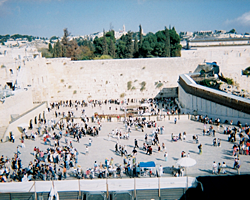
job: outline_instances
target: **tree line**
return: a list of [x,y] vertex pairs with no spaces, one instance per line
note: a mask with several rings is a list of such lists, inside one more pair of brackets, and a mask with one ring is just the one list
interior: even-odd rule
[[70,34],[67,29],[64,29],[64,33],[63,37],[61,41],[58,39],[56,43],[52,46],[50,42],[47,51],[43,51],[42,53],[44,57],[68,57],[74,60],[108,59],[139,58],[166,57],[181,57],[181,51],[180,38],[176,31],[174,27],[165,28],[164,30],[161,30],[155,33],[149,32],[145,37],[143,34],[141,24],[139,27],[139,32],[134,32],[128,31],[126,35],[122,35],[122,37],[116,40],[114,31],[112,30],[106,32],[103,29],[103,37],[97,37],[92,41],[81,38],[69,40],[69,36]]
[[2,45],[10,39],[16,40],[17,39],[24,39],[26,38],[30,43],[32,40],[39,39],[45,40],[49,38],[35,36],[27,35],[16,34],[12,35],[6,34],[8,35],[0,35],[0,41]]

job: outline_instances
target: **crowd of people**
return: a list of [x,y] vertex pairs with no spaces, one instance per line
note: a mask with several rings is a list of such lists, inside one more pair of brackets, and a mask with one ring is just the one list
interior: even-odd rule
[[[123,173],[127,175],[136,177],[140,175],[143,171],[136,159],[137,157],[138,149],[144,150],[146,155],[152,155],[154,147],[156,152],[164,152],[164,160],[168,162],[168,154],[165,143],[160,143],[159,136],[163,134],[165,130],[164,126],[157,126],[157,121],[147,120],[141,117],[135,118],[129,116],[125,122],[125,132],[117,128],[108,133],[108,141],[112,138],[118,138],[115,147],[115,153],[123,157],[123,164],[115,165],[113,158],[109,159],[105,158],[104,164],[95,162],[93,166],[84,170],[78,163],[79,151],[73,145],[73,139],[80,143],[81,138],[85,137],[89,137],[88,145],[85,146],[85,154],[88,154],[92,141],[92,137],[98,136],[102,128],[101,119],[97,116],[88,117],[85,113],[85,107],[88,103],[84,101],[67,101],[60,103],[56,102],[51,104],[47,112],[54,112],[55,119],[39,119],[37,130],[28,131],[24,128],[21,135],[21,145],[18,146],[12,158],[2,155],[0,159],[0,178],[2,182],[13,181],[46,180],[58,180],[67,179],[69,175],[78,178],[90,178],[121,177]],[[235,156],[235,161],[234,168],[239,170],[240,166],[239,155],[249,155],[249,151],[250,141],[244,137],[243,133],[249,134],[249,125],[236,127],[220,125],[220,119],[213,120],[206,117],[199,116],[197,120],[204,123],[203,136],[214,136],[213,145],[220,147],[221,143],[220,138],[216,138],[216,132],[213,126],[224,127],[224,134],[229,135],[228,141],[234,143],[233,150],[233,156]],[[25,148],[25,140],[35,140],[42,137],[43,142],[48,148],[44,151],[35,146],[32,153],[34,157],[30,162],[28,166],[23,166],[20,156],[20,148]],[[137,138],[134,141],[134,146],[132,152],[128,152],[126,145],[120,145],[120,139],[129,139],[132,128],[144,132],[147,128],[151,128],[152,134],[151,138],[145,132],[145,140],[140,148]],[[226,166],[225,162],[216,164],[214,161],[213,166],[213,173],[226,173]],[[175,135],[171,133],[171,142],[186,141],[186,132]],[[76,111],[81,110],[81,123],[74,122],[75,118],[74,108]],[[202,154],[202,145],[199,141],[198,135],[193,135],[193,142],[199,144],[199,154]],[[15,136],[10,132],[9,141],[15,144]],[[70,108],[68,112],[61,112],[60,107]],[[103,102],[94,102],[91,106],[101,106]],[[181,157],[189,157],[189,153],[182,151]],[[162,167],[157,170],[157,175],[163,174]],[[96,122],[97,125],[89,126],[89,122]],[[239,144],[237,144],[237,133],[240,137]],[[148,171],[149,175],[153,175],[152,169]],[[57,117],[63,118],[63,120],[56,121]],[[174,118],[174,124],[177,124],[177,118]]]

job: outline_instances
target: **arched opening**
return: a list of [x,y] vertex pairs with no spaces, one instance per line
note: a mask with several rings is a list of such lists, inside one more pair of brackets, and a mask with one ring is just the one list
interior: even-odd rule
[[37,116],[35,116],[34,121],[35,124],[37,124]]
[[41,113],[40,113],[38,118],[40,122],[41,118]]

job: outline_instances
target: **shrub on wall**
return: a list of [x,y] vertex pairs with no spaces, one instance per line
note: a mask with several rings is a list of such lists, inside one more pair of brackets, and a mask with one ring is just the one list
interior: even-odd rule
[[247,77],[250,76],[250,67],[248,67],[244,70],[242,70],[242,75],[246,75]]
[[157,82],[156,88],[161,88],[163,85],[163,83],[159,82],[158,84]]
[[120,94],[120,98],[124,98],[126,95],[127,94],[124,93]]
[[146,82],[144,81],[140,83],[141,86],[140,91],[144,91],[146,89],[145,85],[146,87]]
[[128,81],[127,84],[127,90],[130,90],[132,86],[132,81]]

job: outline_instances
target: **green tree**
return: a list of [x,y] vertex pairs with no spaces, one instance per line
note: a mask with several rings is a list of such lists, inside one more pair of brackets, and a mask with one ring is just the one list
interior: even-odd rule
[[143,39],[142,30],[141,23],[139,26],[139,33],[140,33],[139,38],[140,44],[139,42],[140,45],[139,46],[141,49]]
[[123,35],[120,39],[117,45],[117,58],[125,58],[126,44],[124,40],[125,36]]
[[156,35],[150,32],[146,36],[143,40],[142,46],[141,49],[141,55],[144,57],[154,57],[154,50],[156,46],[157,40],[156,36],[154,36]]
[[51,54],[53,51],[53,49],[51,43],[50,42],[48,46],[48,50]]
[[116,54],[115,51],[116,51],[114,43],[112,39],[110,41],[109,51],[109,55],[114,58],[115,58]]
[[96,56],[98,56],[102,55],[102,43],[103,37],[101,38],[95,37],[95,38],[93,42],[95,48],[94,52]]
[[59,40],[56,40],[58,41],[54,44],[53,53],[53,57],[62,57],[62,46]]
[[165,27],[165,43],[163,56],[168,57],[170,57],[170,50],[171,52],[170,45],[170,40],[169,29],[168,31],[167,27]]
[[170,40],[170,46],[171,44],[170,49],[171,51],[170,56],[173,57],[180,57],[181,55],[181,50],[182,46],[180,44],[180,38],[176,31],[174,27],[173,26],[171,30],[169,30]]
[[236,33],[236,30],[234,28],[230,30],[229,33]]
[[71,34],[69,33],[67,28],[66,28],[63,30],[64,34],[62,40],[62,57],[65,57],[71,53],[67,52],[68,44],[69,41],[68,36]]
[[126,45],[125,56],[127,58],[133,58],[134,48],[133,42],[132,39],[132,32],[130,31],[128,31],[127,35],[126,33],[125,41]]
[[102,55],[108,55],[108,46],[106,37],[105,32],[106,31],[103,31],[103,35],[102,48]]
[[138,43],[137,35],[135,35],[134,42],[134,57],[137,58],[138,58],[139,54],[139,50]]

